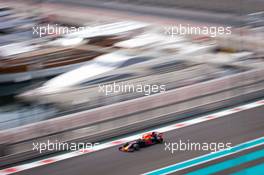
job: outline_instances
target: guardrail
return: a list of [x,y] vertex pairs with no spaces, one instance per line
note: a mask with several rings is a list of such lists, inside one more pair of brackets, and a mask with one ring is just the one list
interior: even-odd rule
[[4,145],[6,155],[1,157],[0,161],[3,162],[2,166],[46,154],[52,152],[46,152],[42,154],[32,151],[32,142],[44,142],[48,140],[57,140],[63,142],[93,142],[98,141],[152,126],[185,118],[201,113],[227,106],[240,103],[246,100],[249,100],[264,95],[264,69],[259,69],[238,74],[193,85],[184,87],[154,95],[140,98],[94,109],[49,120],[0,132],[0,144]]

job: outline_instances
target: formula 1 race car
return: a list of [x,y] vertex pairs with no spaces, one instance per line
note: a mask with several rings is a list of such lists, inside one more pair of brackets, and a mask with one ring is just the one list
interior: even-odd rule
[[152,145],[163,142],[163,137],[162,133],[154,132],[150,132],[152,133],[147,133],[142,136],[143,137],[135,141],[126,143],[121,147],[119,147],[119,150],[125,152],[132,152],[140,150],[140,148],[146,147]]

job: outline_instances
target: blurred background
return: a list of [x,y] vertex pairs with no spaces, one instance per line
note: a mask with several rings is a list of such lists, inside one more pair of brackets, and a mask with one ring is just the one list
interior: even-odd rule
[[[263,41],[263,26],[264,22],[263,1],[251,1],[243,0],[227,2],[201,0],[197,1],[162,1],[148,0],[128,1],[124,0],[118,1],[93,1],[47,0],[16,1],[1,2],[1,30],[0,45],[1,60],[0,91],[1,99],[0,104],[1,117],[0,128],[4,129],[42,120],[77,111],[114,103],[120,101],[136,98],[144,94],[119,94],[114,97],[97,96],[90,92],[97,91],[97,84],[115,81],[134,81],[147,82],[149,76],[153,76],[151,83],[166,84],[168,90],[194,83],[195,78],[197,82],[232,74],[250,69],[253,65],[260,66],[258,62],[262,63],[261,54],[253,52],[262,50],[258,44]],[[89,76],[89,70],[79,73],[87,76],[68,86],[55,89],[55,87],[46,87],[47,90],[34,90],[45,85],[56,84],[56,76],[62,75],[62,80],[57,79],[57,83],[63,80],[63,75],[67,81],[74,81],[67,78],[67,72],[91,64],[98,56],[118,52],[125,55],[132,54],[131,58],[139,56],[138,63],[144,62],[145,57],[150,61],[140,64],[146,72],[138,72],[129,68],[116,67],[118,74],[113,70],[108,73],[99,73]],[[170,34],[166,33],[165,28],[172,28],[180,24],[197,27],[210,26],[230,27],[233,36],[220,35],[214,38],[209,36],[190,33],[186,35],[174,35],[172,29]],[[169,72],[174,73],[180,69],[187,69],[197,65],[202,70],[209,70],[202,66],[210,67],[211,74],[202,71],[205,75],[190,73],[191,77],[189,83],[162,82],[153,75],[161,75],[172,78],[172,74],[164,74]],[[198,59],[182,58],[187,55],[202,57]],[[247,38],[243,47],[240,41],[241,35]],[[255,48],[251,48],[250,42],[254,36]],[[242,62],[253,62],[246,68]],[[86,31],[74,32],[85,27]],[[230,38],[239,44],[233,45]],[[195,76],[203,76],[204,80]],[[80,76],[77,71],[74,76]],[[214,54],[220,57],[215,59]],[[95,26],[96,33],[92,30]],[[133,28],[134,23],[138,27]],[[123,70],[120,74],[118,69]],[[68,96],[62,95],[67,92]],[[211,62],[221,62],[213,64]]]
[[[138,99],[148,100],[153,96],[152,100],[163,93],[153,93],[148,96],[141,92],[122,92],[106,95],[99,91],[99,85],[118,83],[158,85],[165,85],[166,89],[164,99],[169,98],[166,93],[179,93],[172,100],[173,104],[177,103],[178,107],[171,107],[167,104],[159,113],[167,113],[171,110],[193,108],[200,103],[204,105],[188,113],[193,115],[243,103],[263,97],[263,74],[264,62],[263,58],[264,34],[264,1],[260,0],[162,0],[34,0],[0,0],[0,129],[2,133],[1,144],[5,146],[2,156],[16,152],[15,146],[24,142],[24,150],[28,151],[26,144],[28,140],[53,134],[62,140],[66,138],[56,133],[91,126],[89,118],[84,119],[72,118],[72,125],[68,129],[69,121],[64,125],[63,117],[82,114],[106,106],[128,102]],[[61,130],[53,130],[48,121],[57,118],[61,118],[60,124],[64,126]],[[75,135],[67,136],[67,140],[73,140],[77,137],[85,137],[93,131],[75,131]],[[94,116],[93,121],[111,116],[120,111],[111,110],[115,112],[102,113]],[[195,29],[188,33],[181,34],[174,31],[180,25]],[[216,82],[208,86],[207,95],[199,90],[198,84]],[[214,36],[207,32],[200,32],[210,28],[222,30]],[[182,101],[192,99],[198,95],[209,98],[183,103]],[[36,131],[29,127],[35,124],[41,124],[42,129]],[[12,138],[9,132],[22,131],[26,132]],[[176,92],[185,88],[194,87],[193,91]],[[151,107],[151,103],[143,103],[142,111],[144,106]],[[121,109],[132,110],[127,106]],[[219,92],[227,91],[224,95]],[[101,127],[109,127],[110,124]],[[138,105],[137,110],[142,108]],[[53,127],[57,126],[55,121]],[[84,122],[82,126],[79,122]]]

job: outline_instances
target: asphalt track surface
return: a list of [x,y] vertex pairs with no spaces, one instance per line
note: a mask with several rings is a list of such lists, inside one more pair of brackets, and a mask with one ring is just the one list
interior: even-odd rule
[[[97,175],[106,174],[111,175],[136,174],[140,174],[144,173],[190,159],[210,152],[204,151],[180,151],[172,153],[167,150],[166,152],[164,143],[145,148],[142,148],[140,151],[132,153],[125,153],[118,151],[118,146],[89,154],[83,155],[62,161],[23,171],[15,174],[24,175],[45,175],[49,174],[56,175],[72,175],[76,174],[81,175]],[[231,142],[232,146],[264,136],[264,118],[263,116],[264,106],[259,107],[232,114],[228,116],[190,126],[164,133],[165,141],[173,143],[175,142],[179,143],[179,139],[192,142],[199,143],[223,142],[224,143]]]

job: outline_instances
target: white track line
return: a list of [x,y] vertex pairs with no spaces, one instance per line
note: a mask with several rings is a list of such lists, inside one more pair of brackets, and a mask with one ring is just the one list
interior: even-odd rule
[[[82,155],[87,154],[105,149],[122,144],[126,142],[135,140],[141,137],[145,132],[142,132],[137,134],[123,138],[115,140],[109,142],[94,146],[93,148],[89,149],[87,149],[84,151],[81,149],[77,151],[71,152],[56,156],[48,158],[34,162],[26,164],[24,164],[13,167],[0,170],[0,175],[6,175],[19,172],[25,170],[31,169],[37,167],[53,163],[67,159]],[[155,129],[155,131],[160,132],[166,132],[196,124],[215,119],[227,116],[231,114],[239,112],[257,107],[264,105],[264,100],[260,100],[255,102],[244,105],[237,107],[225,110],[215,113],[207,115],[197,118],[185,121],[180,123],[174,124],[159,128]]]

